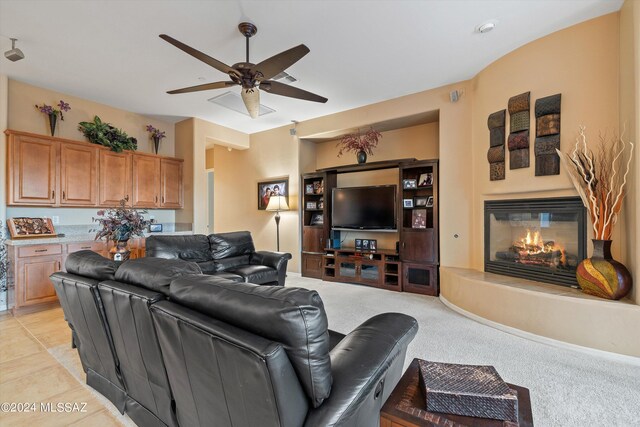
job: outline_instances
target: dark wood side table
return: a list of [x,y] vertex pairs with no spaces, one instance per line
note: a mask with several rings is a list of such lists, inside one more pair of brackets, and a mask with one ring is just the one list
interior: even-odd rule
[[427,412],[424,395],[419,384],[419,374],[418,359],[414,359],[385,403],[381,410],[380,427],[533,427],[533,423],[529,393],[528,389],[512,384],[508,384],[512,389],[516,390],[518,395],[519,423],[484,418],[480,418],[433,412]]

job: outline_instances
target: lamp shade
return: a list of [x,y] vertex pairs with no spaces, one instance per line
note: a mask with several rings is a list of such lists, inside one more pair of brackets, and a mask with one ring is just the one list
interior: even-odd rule
[[251,118],[257,118],[259,114],[260,104],[260,96],[258,88],[246,89],[244,87],[241,91],[241,96],[243,100],[249,114]]
[[266,208],[267,211],[280,211],[289,210],[289,208],[287,202],[286,197],[282,196],[271,196],[269,200],[268,204]]

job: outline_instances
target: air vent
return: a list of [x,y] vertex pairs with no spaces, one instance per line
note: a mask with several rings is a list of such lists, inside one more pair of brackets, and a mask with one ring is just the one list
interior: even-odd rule
[[[208,101],[226,108],[240,113],[249,116],[248,112],[240,95],[235,92],[228,91],[224,93],[215,97],[208,99]],[[259,112],[258,116],[263,116],[275,112],[275,110],[262,104],[260,104]]]
[[283,83],[289,84],[297,81],[299,80],[284,71],[282,71],[274,77],[273,76],[272,80],[280,81]]

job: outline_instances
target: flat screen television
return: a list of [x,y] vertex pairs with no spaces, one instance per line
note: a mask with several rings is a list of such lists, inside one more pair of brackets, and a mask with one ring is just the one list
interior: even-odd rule
[[332,192],[332,229],[379,230],[397,230],[396,199],[397,190],[395,184],[386,186],[349,187],[341,188],[334,188]]

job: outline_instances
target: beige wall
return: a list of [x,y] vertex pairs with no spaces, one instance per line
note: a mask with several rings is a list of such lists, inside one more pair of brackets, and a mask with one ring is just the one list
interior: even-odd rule
[[[0,177],[2,177],[2,184],[0,184],[0,219],[4,227],[6,220],[6,187],[5,183],[6,171],[6,136],[4,132],[0,132]],[[7,128],[8,112],[8,77],[4,74],[0,74],[0,131]]]
[[289,178],[289,211],[281,213],[280,232],[280,251],[292,253],[289,271],[299,271],[298,191],[299,183],[298,156],[298,137],[290,135],[288,126],[251,135],[251,148],[247,150],[236,150],[228,151],[224,146],[216,145],[214,159],[215,178],[214,193],[214,231],[219,232],[246,230],[251,231],[257,250],[276,250],[276,227],[273,212],[261,211],[257,210],[257,182],[279,178]]
[[184,202],[183,209],[176,211],[176,222],[193,224],[194,210],[194,127],[195,127],[193,118],[176,123],[175,126],[176,156],[180,158],[184,159],[183,168],[183,179],[184,185],[183,190],[184,192],[183,197]]
[[214,153],[215,151],[213,147],[206,150],[205,159],[205,168],[208,169],[213,169],[214,167]]
[[[40,134],[49,135],[48,118],[35,108],[36,104],[54,105],[61,100],[69,103],[71,108],[69,112],[64,113],[65,121],[58,121],[55,136],[75,140],[86,141],[85,136],[77,129],[80,121],[91,121],[95,115],[119,128],[123,129],[128,135],[138,140],[138,152],[153,152],[152,143],[145,128],[148,123],[166,132],[167,136],[160,144],[159,155],[174,156],[175,149],[173,124],[156,120],[143,115],[119,109],[99,103],[38,87],[14,80],[8,80],[8,118],[6,126],[0,126],[2,130],[6,128]],[[52,217],[57,215],[60,219],[59,225],[91,224],[97,208],[41,208],[7,207],[7,217],[24,216]],[[159,222],[175,222],[175,210],[150,210],[149,215]],[[7,197],[2,193],[3,204]],[[7,161],[2,160],[3,167]]]
[[34,86],[15,80],[9,80],[9,102],[8,125],[9,129],[24,131],[39,134],[49,135],[48,118],[36,109],[34,105],[56,105],[61,99],[70,104],[71,111],[64,113],[65,121],[58,121],[55,136],[75,140],[86,141],[85,137],[78,129],[78,123],[84,121],[92,121],[96,114],[103,120],[125,131],[128,135],[137,139],[139,152],[153,152],[153,144],[145,127],[148,124],[165,131],[167,136],[160,144],[159,155],[174,156],[174,124],[153,119],[143,115],[127,111],[77,97]]
[[635,143],[635,149],[632,172],[629,178],[629,184],[624,209],[624,222],[620,225],[628,239],[626,255],[627,264],[635,280],[635,284],[631,292],[631,299],[640,304],[640,234],[640,173],[640,39],[640,1],[626,0],[620,12],[620,75],[619,79],[620,87],[619,91],[620,105],[620,130],[626,125],[627,131],[627,138]]
[[[373,155],[368,156],[367,162],[406,158],[429,159],[438,158],[439,146],[439,124],[435,122],[406,128],[383,132]],[[343,153],[342,157],[337,157],[339,150],[337,146],[340,140],[332,140],[316,144],[316,164],[314,170],[356,163],[356,153]]]
[[[483,269],[483,202],[488,199],[550,197],[577,195],[564,169],[559,176],[536,177],[532,137],[531,144],[531,167],[522,169],[510,170],[507,163],[506,180],[489,182],[489,167],[485,156],[489,147],[488,114],[506,108],[510,97],[527,91],[531,92],[531,136],[535,135],[534,108],[536,98],[562,93],[561,134],[561,150],[566,152],[573,147],[579,125],[586,124],[589,142],[592,147],[598,142],[598,133],[608,129],[610,133],[618,127],[618,55],[619,49],[618,14],[614,13],[579,24],[537,40],[519,48],[489,65],[473,79],[474,90],[472,131],[473,135],[473,215],[474,221],[473,268]],[[614,231],[614,257],[624,262],[627,256],[621,252],[626,242],[624,230],[619,227]]]

